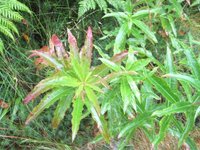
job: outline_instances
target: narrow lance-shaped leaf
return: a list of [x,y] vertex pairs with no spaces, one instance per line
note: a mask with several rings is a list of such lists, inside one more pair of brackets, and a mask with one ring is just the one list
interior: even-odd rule
[[139,20],[133,19],[133,23],[145,33],[153,42],[157,43],[158,42],[154,34],[146,24]]
[[[167,43],[167,47],[166,60],[166,64],[167,72],[170,73],[174,73],[173,59],[171,51],[171,49],[170,49],[168,44]],[[170,87],[171,88],[175,90],[176,86],[175,79],[169,79],[169,83]]]
[[53,34],[51,38],[51,40],[53,44],[55,47],[56,52],[59,59],[63,59],[65,57],[66,53],[63,45],[59,38],[58,39],[57,35]]
[[169,127],[172,120],[172,116],[166,116],[162,118],[162,119],[159,123],[160,129],[159,130],[159,134],[158,134],[153,142],[153,143],[157,148],[157,146],[164,138]]
[[191,112],[186,113],[187,122],[186,123],[185,128],[179,139],[178,145],[179,149],[180,147],[183,143],[186,138],[191,130],[193,129],[195,122],[194,116],[195,112],[191,107],[190,110],[191,108]]
[[42,52],[40,52],[35,50],[31,52],[35,55],[37,55],[43,58],[47,61],[48,65],[49,65],[57,69],[57,70],[61,70],[63,67],[64,66],[51,56]]
[[27,118],[27,119],[25,123],[26,125],[30,123],[29,122],[38,116],[44,109],[48,108],[58,100],[63,97],[66,96],[66,89],[64,88],[59,88],[61,89],[56,89],[52,92],[48,94],[41,100],[39,104],[35,107],[34,108],[30,114]]
[[[122,76],[120,87],[120,90],[123,102],[123,109],[124,113],[125,113],[128,107],[134,98],[134,97],[131,90],[129,85],[126,79],[127,78],[123,78]],[[136,103],[133,104],[135,111],[136,109]]]
[[100,113],[100,106],[96,95],[92,89],[88,87],[85,87],[85,91],[88,98],[91,103],[92,101],[92,104],[96,110],[99,115]]
[[158,77],[154,76],[150,77],[147,77],[148,81],[153,85],[155,86],[156,90],[160,92],[169,102],[173,103],[178,101],[179,100],[178,96],[173,93],[173,92],[164,80]]
[[144,17],[149,15],[150,14],[158,13],[161,9],[162,8],[156,8],[152,9],[148,9],[142,10],[144,9],[140,10],[139,10],[132,15],[132,18],[135,19],[141,19],[142,18],[143,20]]
[[197,59],[196,59],[194,54],[191,49],[190,51],[188,47],[185,47],[184,52],[186,56],[188,61],[188,65],[191,67],[192,71],[192,72],[197,79],[200,80],[200,65],[198,63]]
[[120,138],[126,135],[127,133],[132,131],[138,127],[140,127],[146,122],[150,119],[151,112],[150,114],[150,112],[147,112],[143,113],[139,115],[131,121],[125,125],[125,126],[121,131],[118,136],[118,138]]
[[180,101],[182,102],[177,102],[166,108],[162,110],[158,110],[153,113],[152,116],[158,116],[160,117],[164,115],[164,116],[169,115],[176,113],[180,113],[185,112],[189,110],[191,110],[195,108],[195,104],[194,106],[192,103],[185,101]]
[[70,53],[74,55],[76,56],[74,57],[78,57],[78,55],[79,49],[77,45],[77,41],[75,37],[73,35],[69,29],[67,29],[68,35],[68,41],[70,49]]
[[91,62],[92,57],[93,43],[93,38],[92,31],[91,27],[88,27],[86,38],[83,48],[82,48],[80,53],[81,53],[82,56],[80,57],[85,57],[89,62],[90,64]]
[[84,104],[82,100],[80,98],[76,98],[78,99],[73,100],[73,105],[72,120],[72,140],[73,142],[79,129],[80,122],[82,117],[82,113]]
[[120,28],[115,40],[114,47],[114,54],[116,54],[120,52],[121,52],[121,51],[124,47],[126,40],[126,35],[128,31],[128,27],[127,23],[124,23]]
[[150,58],[146,59],[141,59],[137,60],[130,66],[129,70],[133,70],[136,71],[144,69],[144,67],[148,65],[152,60],[153,59]]
[[127,80],[130,87],[131,87],[132,91],[139,102],[141,103],[141,95],[136,83],[132,78],[131,76],[127,76]]
[[70,90],[66,89],[66,92],[69,93],[69,95],[65,97],[62,97],[59,101],[55,111],[54,112],[54,116],[52,120],[52,126],[53,128],[57,128],[61,121],[64,117],[67,110],[69,108],[72,101],[72,98],[73,94],[71,94],[73,92]]
[[163,77],[167,77],[176,78],[178,80],[183,81],[187,83],[189,83],[195,87],[198,89],[196,90],[200,90],[200,81],[191,77],[187,75],[177,74],[165,74],[167,75],[163,75]]
[[99,129],[103,136],[107,143],[108,141],[108,144],[110,140],[110,136],[108,130],[106,121],[103,116],[98,113],[95,108],[91,105],[90,101],[89,101],[86,99],[85,103],[87,107],[91,112],[93,119],[95,120],[97,124]]
[[[103,75],[109,72],[110,69],[104,64],[102,64],[100,65],[94,68],[96,69],[93,70],[93,74],[95,75],[99,74],[97,75]],[[111,61],[115,63],[118,62],[122,61],[128,54],[128,51],[124,51],[122,52],[117,54],[113,56],[110,60]]]
[[104,58],[100,58],[100,59],[102,62],[104,64],[109,68],[115,71],[120,71],[121,70],[120,66],[111,61]]
[[29,102],[37,97],[41,94],[55,87],[60,87],[64,86],[71,87],[75,87],[79,86],[80,83],[75,79],[71,77],[64,76],[60,77],[52,76],[54,77],[50,77],[43,80],[38,83],[31,92],[27,95],[23,101],[25,104],[29,103]]

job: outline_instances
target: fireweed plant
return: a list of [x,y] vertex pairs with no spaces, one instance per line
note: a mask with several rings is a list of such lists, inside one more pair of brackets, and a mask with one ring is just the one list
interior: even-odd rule
[[[96,66],[91,66],[93,45],[92,38],[93,40],[92,31],[89,26],[87,33],[86,39],[83,47],[79,50],[76,39],[68,29],[68,40],[70,52],[66,52],[62,43],[56,35],[52,36],[49,42],[49,46],[43,46],[40,50],[36,50],[32,51],[31,57],[35,56],[39,57],[35,61],[36,66],[40,68],[43,67],[50,67],[54,69],[54,73],[47,78],[39,82],[34,88],[26,97],[23,102],[26,104],[33,100],[45,92],[45,95],[38,105],[34,108],[26,120],[25,124],[28,124],[47,108],[48,108],[58,101],[57,107],[54,113],[54,116],[52,120],[52,127],[57,128],[60,122],[63,118],[67,109],[72,105],[73,109],[72,114],[72,141],[75,139],[81,120],[84,115],[83,112],[87,113],[85,114],[91,113],[93,118],[96,122],[100,131],[107,142],[111,139],[108,131],[106,119],[104,117],[101,113],[101,108],[100,103],[98,100],[99,95],[103,94],[105,89],[109,88],[108,81],[117,74],[110,74],[107,65],[103,64]],[[128,55],[128,51],[124,51],[120,53],[113,56],[110,60],[101,59],[109,64],[118,66],[114,63],[120,63],[120,61]],[[120,74],[135,74],[137,73],[132,71],[126,72],[124,71]]]

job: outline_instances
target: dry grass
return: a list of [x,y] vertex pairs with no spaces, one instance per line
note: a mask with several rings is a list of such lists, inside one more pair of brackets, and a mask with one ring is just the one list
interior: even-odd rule
[[[125,149],[126,150],[152,150],[152,146],[150,142],[145,135],[141,130],[137,130],[137,131],[132,141],[128,144],[131,146]],[[178,150],[177,146],[178,144],[178,140],[177,138],[170,135],[167,135],[163,141],[164,142],[161,142],[158,148],[158,150]],[[116,149],[110,148],[109,146],[104,143],[106,142],[101,142],[97,144],[89,144],[89,143],[84,147],[80,148],[80,150],[118,150]],[[195,129],[194,131],[190,133],[190,135],[194,140],[197,145],[197,148],[200,150],[200,129]],[[188,150],[185,145],[179,150]]]

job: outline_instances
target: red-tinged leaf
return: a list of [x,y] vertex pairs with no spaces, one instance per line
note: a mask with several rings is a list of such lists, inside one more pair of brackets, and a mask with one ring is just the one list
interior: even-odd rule
[[93,45],[93,38],[92,31],[91,27],[88,27],[86,39],[84,47],[85,47],[86,51],[87,57],[90,61],[91,62],[92,55]]
[[[46,53],[48,53],[50,49],[49,48],[48,46],[44,46],[40,49],[35,51]],[[35,54],[33,50],[31,55],[29,55],[29,58],[36,56],[40,56],[36,53]]]
[[52,67],[56,68],[57,70],[61,70],[63,67],[64,66],[60,63],[53,57],[46,53],[40,52],[36,50],[32,51],[33,55],[35,55],[39,56],[45,60],[43,62],[45,63],[42,63],[46,65],[47,64]]
[[52,47],[54,44],[56,51],[56,53],[59,59],[63,59],[66,54],[64,47],[62,43],[58,37],[56,36],[58,35],[53,34],[51,38],[52,44],[53,44]]
[[66,94],[67,89],[66,91],[66,88],[61,88],[57,89],[50,93],[45,96],[40,102],[33,110],[27,118],[26,122],[25,123],[26,125],[30,123],[29,122],[38,116],[44,109],[48,108],[58,100],[63,97],[67,95],[69,93],[67,92]]
[[114,55],[111,59],[111,61],[115,62],[119,62],[120,61],[126,57],[127,57],[128,53],[128,51],[126,50],[122,52]]
[[52,76],[54,77],[50,77],[43,80],[38,83],[34,88],[26,97],[23,101],[25,105],[26,104],[28,103],[37,97],[41,94],[53,88],[58,87],[66,86],[67,87],[75,87],[79,86],[79,82],[74,78],[68,76],[58,77]]
[[73,35],[69,29],[67,30],[68,34],[68,41],[70,49],[70,52],[76,56],[77,58],[79,50],[79,49],[77,45],[77,41],[75,37]]
[[62,43],[56,34],[53,34],[51,38],[52,43],[56,46],[62,46],[63,44]]
[[[93,71],[93,75],[97,75],[97,74],[101,76],[102,75],[103,75],[109,72],[109,68],[104,64],[102,64],[100,65],[95,67],[95,69]],[[126,50],[122,52],[113,56],[110,60],[111,61],[115,63],[122,61],[124,58],[128,56],[128,51]]]

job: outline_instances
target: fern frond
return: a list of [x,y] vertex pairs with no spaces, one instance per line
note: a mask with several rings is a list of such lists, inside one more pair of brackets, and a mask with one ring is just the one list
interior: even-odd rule
[[8,28],[14,32],[18,34],[19,34],[17,29],[14,23],[3,17],[0,17],[0,24]]
[[0,6],[0,18],[2,16],[9,19],[14,21],[18,21],[18,22],[22,20],[23,18],[19,13],[12,10],[6,6]]
[[31,14],[31,12],[29,8],[24,4],[16,0],[7,0],[7,2],[4,2],[4,5],[13,10],[18,11],[22,11],[27,12]]
[[125,0],[83,0],[79,2],[78,18],[79,17],[80,17],[90,10],[92,10],[96,9],[97,5],[100,9],[101,10],[105,11],[103,12],[106,13],[108,8],[108,4],[112,6],[116,9],[118,9],[122,7],[123,7],[123,6],[125,2]]
[[123,0],[107,0],[108,3],[116,9],[118,9],[122,7],[124,5],[125,1]]
[[107,4],[105,0],[95,0],[97,4],[100,8],[102,10],[105,12],[107,11]]
[[14,41],[14,37],[11,32],[11,30],[4,26],[0,24],[0,32],[4,34],[6,36],[10,38]]
[[[23,17],[20,13],[20,12],[24,12],[31,13],[30,9],[24,4],[20,2],[17,0],[0,0],[0,33],[8,37],[14,41],[14,37],[13,33],[15,33],[19,34],[17,29],[14,23],[13,23],[14,21],[21,22],[23,18]],[[0,52],[3,47],[3,43],[1,38],[0,41]]]
[[0,53],[3,53],[4,45],[2,40],[1,39],[0,37]]
[[90,10],[94,10],[96,8],[96,4],[94,0],[83,0],[80,2],[79,3],[78,17],[80,17],[88,11]]

